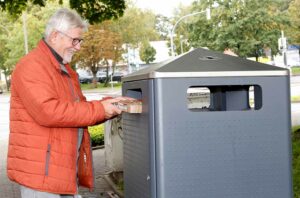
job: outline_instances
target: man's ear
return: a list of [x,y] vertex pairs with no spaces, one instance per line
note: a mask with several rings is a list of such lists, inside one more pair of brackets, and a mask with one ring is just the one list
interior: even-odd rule
[[51,34],[49,36],[48,42],[50,42],[52,44],[58,43],[57,42],[59,36],[57,31],[55,31],[51,32]]

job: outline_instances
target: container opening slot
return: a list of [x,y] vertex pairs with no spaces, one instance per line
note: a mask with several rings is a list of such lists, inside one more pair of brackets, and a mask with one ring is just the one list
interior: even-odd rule
[[126,91],[125,96],[137,99],[137,100],[141,100],[142,98],[142,90],[140,89],[129,89],[127,90]]
[[192,86],[187,89],[187,106],[189,110],[194,111],[238,111],[257,110],[261,109],[262,105],[262,91],[260,86],[256,85],[227,85],[225,86]]

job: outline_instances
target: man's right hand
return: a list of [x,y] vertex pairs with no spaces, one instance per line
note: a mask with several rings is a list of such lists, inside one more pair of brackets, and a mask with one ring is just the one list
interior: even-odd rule
[[122,110],[121,110],[116,106],[112,103],[114,103],[118,102],[122,100],[128,100],[128,97],[116,97],[118,98],[106,99],[102,101],[101,102],[104,108],[105,114],[105,119],[110,119],[122,113]]

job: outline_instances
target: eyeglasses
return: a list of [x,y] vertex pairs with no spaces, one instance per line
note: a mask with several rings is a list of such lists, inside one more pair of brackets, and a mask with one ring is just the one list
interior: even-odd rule
[[82,43],[83,39],[79,38],[74,38],[70,36],[63,32],[57,30],[57,32],[58,32],[67,37],[71,39],[72,39],[72,44],[74,48],[75,46]]

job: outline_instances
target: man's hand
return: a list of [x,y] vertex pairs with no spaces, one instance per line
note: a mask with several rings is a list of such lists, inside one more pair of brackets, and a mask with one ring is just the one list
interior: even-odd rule
[[118,98],[106,99],[102,101],[101,102],[104,108],[105,114],[105,119],[110,119],[122,113],[122,110],[120,109],[115,105],[112,103],[116,103],[122,100],[128,100],[129,98],[129,100],[132,98],[124,97],[116,97]]

